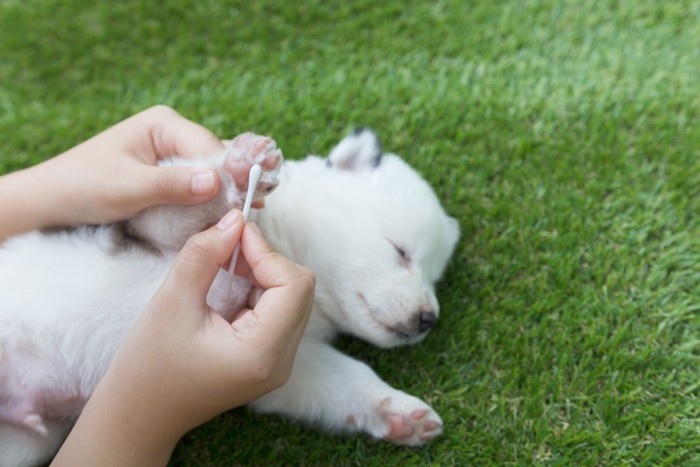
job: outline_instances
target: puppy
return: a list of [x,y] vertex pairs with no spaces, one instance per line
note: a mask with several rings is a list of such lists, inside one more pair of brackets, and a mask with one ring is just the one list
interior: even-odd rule
[[[242,205],[245,174],[253,161],[262,164],[263,174],[255,200],[265,199],[266,208],[250,214],[277,251],[316,272],[317,282],[314,309],[287,384],[251,404],[257,411],[278,413],[331,430],[364,433],[402,445],[420,446],[442,432],[442,420],[426,403],[386,384],[366,365],[332,348],[331,341],[339,333],[349,333],[384,348],[419,342],[436,323],[440,307],[433,291],[460,237],[457,221],[447,215],[429,185],[395,154],[384,154],[377,136],[369,130],[358,130],[341,141],[326,159],[310,156],[302,161],[282,163],[282,154],[271,139],[247,133],[236,138],[221,155],[192,162],[174,158],[163,164],[208,166],[218,170],[223,186],[215,200],[200,206],[156,206],[123,223],[52,232],[32,232],[12,238],[0,246],[0,466],[25,466],[43,463],[55,453],[106,369],[121,340],[163,280],[173,260],[188,237],[215,222],[232,207]],[[228,275],[222,270],[209,291],[208,303],[224,316],[233,316],[244,304],[251,286],[239,277],[231,287]]]

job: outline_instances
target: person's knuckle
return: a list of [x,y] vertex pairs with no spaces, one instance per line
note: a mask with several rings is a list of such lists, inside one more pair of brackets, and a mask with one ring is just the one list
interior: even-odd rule
[[150,107],[148,111],[153,114],[157,116],[161,116],[166,117],[171,116],[177,113],[173,108],[165,104],[157,104],[151,107]]
[[279,263],[280,261],[284,261],[287,259],[286,258],[276,251],[269,249],[265,254],[265,260],[275,263]]
[[276,373],[276,363],[273,359],[264,357],[258,359],[255,363],[253,367],[249,369],[249,379],[258,384],[267,386],[277,377]]
[[269,390],[275,390],[285,385],[291,377],[292,373],[292,363],[285,357],[279,356],[269,363],[271,365],[265,381]]
[[298,284],[297,285],[300,289],[306,292],[313,292],[315,288],[316,284],[316,277],[315,273],[311,270],[303,266],[297,265],[297,271],[295,277]]
[[273,250],[268,250],[263,253],[254,267],[260,266],[264,268],[278,268],[280,263],[286,261],[284,257],[275,251]]
[[288,370],[286,369],[275,372],[273,376],[267,380],[269,391],[275,390],[285,385],[289,380],[291,376],[291,368]]
[[209,255],[209,245],[204,234],[199,234],[191,237],[187,240],[181,252],[181,256],[184,261],[191,263],[200,262],[200,259]]

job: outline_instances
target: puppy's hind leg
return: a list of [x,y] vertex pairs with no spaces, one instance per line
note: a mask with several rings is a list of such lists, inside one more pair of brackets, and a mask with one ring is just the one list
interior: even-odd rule
[[[46,372],[32,354],[24,353],[13,347],[0,345],[0,466],[24,466],[37,465],[47,460],[56,450],[68,432],[71,418],[67,415],[78,413],[75,406],[82,406],[83,401],[70,397],[63,397],[56,389],[52,392],[42,389],[42,375]],[[51,419],[51,415],[58,416],[57,420]]]
[[32,430],[11,425],[0,423],[0,464],[4,467],[24,467],[41,465],[49,460],[52,455],[56,452],[67,435],[69,428],[65,423],[53,422],[46,422],[47,434],[43,435]]

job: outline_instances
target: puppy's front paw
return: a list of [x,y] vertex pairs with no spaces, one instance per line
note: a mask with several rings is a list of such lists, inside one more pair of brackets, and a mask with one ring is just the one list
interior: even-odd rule
[[283,157],[275,142],[272,138],[247,132],[238,136],[226,145],[223,168],[232,177],[236,192],[230,194],[229,204],[237,205],[242,201],[248,188],[248,178],[250,167],[254,164],[259,164],[263,170],[256,190],[253,201],[255,207],[261,207],[264,196],[272,192],[279,182],[278,176]]

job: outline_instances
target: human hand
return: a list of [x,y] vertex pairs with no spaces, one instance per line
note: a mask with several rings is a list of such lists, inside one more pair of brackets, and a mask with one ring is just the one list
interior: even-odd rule
[[212,199],[218,191],[220,182],[216,173],[207,169],[184,167],[157,167],[158,160],[175,155],[187,158],[214,154],[223,150],[223,143],[207,129],[186,119],[167,106],[155,106],[124,120],[73,148],[32,168],[43,199],[38,201],[47,204],[45,226],[107,223],[131,217],[145,208],[158,204],[195,204]]
[[[248,403],[285,383],[290,375],[297,348],[309,318],[313,301],[314,277],[312,272],[273,252],[253,223],[244,228],[241,212],[231,211],[217,225],[192,237],[180,252],[167,278],[122,343],[107,373],[101,381],[56,459],[56,465],[82,465],[81,460],[102,465],[151,465],[165,461],[179,438],[192,428],[231,408]],[[218,271],[229,259],[240,238],[241,249],[240,272],[255,285],[249,299],[250,308],[242,311],[230,323],[206,305],[207,293]]]
[[[302,336],[313,302],[313,275],[307,270],[273,252],[256,227],[250,223],[242,233],[242,215],[237,211],[231,211],[218,225],[190,239],[181,252],[170,274],[120,348],[111,369],[143,405],[143,409],[163,419],[157,424],[176,430],[179,435],[228,409],[250,402],[285,383],[290,374],[296,349]],[[249,303],[253,308],[242,310],[231,324],[206,305],[206,296],[217,272],[230,258],[239,237],[244,265],[249,280],[258,285],[251,292]]]

